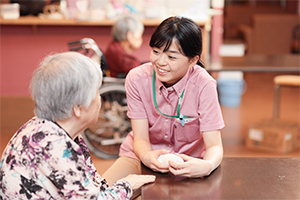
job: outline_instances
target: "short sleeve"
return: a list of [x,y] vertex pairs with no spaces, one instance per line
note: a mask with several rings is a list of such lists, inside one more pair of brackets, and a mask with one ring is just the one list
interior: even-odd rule
[[218,130],[224,127],[224,123],[222,114],[220,106],[218,99],[217,88],[216,81],[214,80],[209,80],[202,89],[200,93],[200,99],[198,109],[200,124],[200,131],[211,131]]
[[137,78],[137,68],[134,68],[136,69],[130,71],[126,78],[125,85],[127,100],[128,111],[127,112],[128,117],[132,119],[142,119],[147,118],[147,112],[146,114],[145,104],[143,101],[141,92],[143,92],[143,84],[144,86],[146,80],[141,79]]

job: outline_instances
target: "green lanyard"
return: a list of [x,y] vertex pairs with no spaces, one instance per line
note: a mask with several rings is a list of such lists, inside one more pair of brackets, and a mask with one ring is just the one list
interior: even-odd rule
[[180,113],[180,107],[182,103],[183,93],[184,95],[184,89],[178,101],[177,111],[177,115],[168,115],[161,112],[158,107],[156,99],[155,84],[155,71],[153,68],[153,93],[154,103],[158,111],[163,115],[169,117],[179,118],[180,121],[182,126],[184,126],[184,118],[190,118],[181,114]]

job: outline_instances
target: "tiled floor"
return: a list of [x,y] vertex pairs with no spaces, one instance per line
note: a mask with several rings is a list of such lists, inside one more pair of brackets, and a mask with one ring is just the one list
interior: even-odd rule
[[[248,127],[253,124],[272,118],[273,98],[273,78],[278,73],[245,73],[244,78],[247,84],[247,89],[243,96],[240,106],[233,108],[221,106],[226,126],[222,131],[224,150],[224,156],[229,157],[300,157],[300,150],[287,154],[280,154],[261,152],[250,150],[245,147],[245,138],[248,132]],[[5,146],[18,127],[30,117],[32,116],[32,110],[33,104],[29,98],[15,98],[9,99],[5,98],[1,103],[1,122],[0,145],[0,151],[1,155]],[[282,88],[281,120],[296,122],[300,123],[300,88]],[[115,160],[104,160],[92,155],[94,163],[100,174],[102,174]]]

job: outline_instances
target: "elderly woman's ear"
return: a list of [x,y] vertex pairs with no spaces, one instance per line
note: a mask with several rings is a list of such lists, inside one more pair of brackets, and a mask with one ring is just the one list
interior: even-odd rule
[[131,42],[135,39],[134,35],[132,31],[128,31],[126,35],[127,40],[130,42]]
[[81,110],[83,107],[84,106],[75,105],[73,108],[73,110],[74,116],[79,118],[81,115]]

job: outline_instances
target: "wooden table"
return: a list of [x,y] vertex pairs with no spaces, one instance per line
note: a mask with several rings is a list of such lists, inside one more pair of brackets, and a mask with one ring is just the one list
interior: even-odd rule
[[232,71],[255,72],[293,72],[300,73],[300,56],[295,54],[277,55],[258,55],[255,54],[251,55],[247,55],[240,57],[228,57],[214,58],[213,56],[207,64],[207,71],[211,72],[218,71]]
[[190,200],[195,199],[263,199],[300,199],[300,158],[233,158],[225,157],[220,165],[210,176],[203,178],[181,179],[170,174],[155,173],[144,166],[142,168],[142,174],[152,174],[156,175],[156,180],[154,183],[143,186],[141,191],[142,193],[142,199],[146,200],[149,199],[186,199]]

